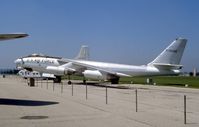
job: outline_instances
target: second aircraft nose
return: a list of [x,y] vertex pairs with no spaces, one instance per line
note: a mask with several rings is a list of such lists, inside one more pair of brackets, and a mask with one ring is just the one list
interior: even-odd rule
[[23,65],[23,60],[22,59],[18,59],[13,62],[16,64],[16,68],[21,69],[22,63]]
[[13,62],[16,64],[21,64],[22,62],[22,60],[21,59],[17,59]]

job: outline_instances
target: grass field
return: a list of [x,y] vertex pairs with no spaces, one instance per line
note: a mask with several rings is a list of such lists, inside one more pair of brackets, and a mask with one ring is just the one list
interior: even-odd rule
[[[184,87],[186,83],[189,86],[187,87],[198,88],[199,88],[199,77],[193,77],[177,76],[155,76],[157,77],[152,77],[150,78],[154,81],[152,82],[157,84],[155,85],[160,85],[173,86]],[[120,83],[124,84],[125,83],[129,83],[133,82],[135,84],[147,84],[147,77],[134,77],[132,78],[122,78],[120,79]]]
[[[152,82],[157,84],[156,85],[172,86],[181,87],[185,87],[185,84],[188,84],[188,87],[195,88],[199,88],[199,77],[194,77],[178,76],[157,76],[155,77],[149,77],[154,81]],[[147,84],[147,82],[146,82],[148,77],[134,77],[130,78],[122,77],[124,78],[120,78],[120,84]],[[71,79],[74,80],[82,80],[83,78],[84,77],[76,76],[71,76]]]

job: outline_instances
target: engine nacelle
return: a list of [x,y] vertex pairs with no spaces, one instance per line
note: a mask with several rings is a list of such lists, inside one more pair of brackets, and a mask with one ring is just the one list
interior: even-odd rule
[[100,71],[96,70],[85,70],[83,73],[83,75],[87,78],[95,79],[100,80],[106,80],[106,77],[102,75],[102,73]]
[[50,73],[56,75],[67,75],[73,73],[75,70],[69,68],[59,67],[52,66],[48,66],[46,69],[48,73]]

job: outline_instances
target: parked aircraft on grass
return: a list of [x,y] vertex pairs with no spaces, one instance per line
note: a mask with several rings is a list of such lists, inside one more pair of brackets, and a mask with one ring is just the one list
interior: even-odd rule
[[[93,61],[88,60],[88,47],[82,47],[78,56],[74,59],[68,59],[57,57],[53,57],[35,54],[17,59],[15,62],[17,66],[18,67],[26,69],[30,71],[38,71],[42,73],[50,73],[55,75],[59,83],[61,80],[61,76],[65,75],[69,75],[69,77],[73,74],[85,76],[83,77],[88,78],[100,80],[107,80],[111,81],[112,84],[116,84],[119,82],[119,78],[122,77],[145,76],[171,75],[176,75],[180,74],[180,69],[183,67],[180,64],[181,59],[187,42],[187,40],[182,38],[178,38],[172,42],[166,49],[151,62],[146,65],[139,66],[131,65],[119,64],[113,63],[109,63]],[[68,82],[70,85],[71,83],[70,78]]]

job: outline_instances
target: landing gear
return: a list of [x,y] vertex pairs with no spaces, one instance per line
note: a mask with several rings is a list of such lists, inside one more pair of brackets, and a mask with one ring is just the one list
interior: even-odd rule
[[55,76],[57,77],[53,80],[54,82],[55,83],[61,83],[61,76]]
[[34,87],[35,85],[35,79],[33,78],[29,78],[29,83],[27,84],[31,87]]
[[86,84],[86,79],[83,79],[83,84]]
[[68,81],[69,79],[68,84],[69,85],[73,84],[72,83],[70,80],[70,75],[68,75]]
[[68,81],[68,84],[71,85],[73,83],[70,81]]
[[84,76],[83,79],[82,78],[83,81],[84,86],[86,83],[86,78]]
[[110,80],[111,82],[111,84],[118,84],[119,82],[119,78],[115,78]]

